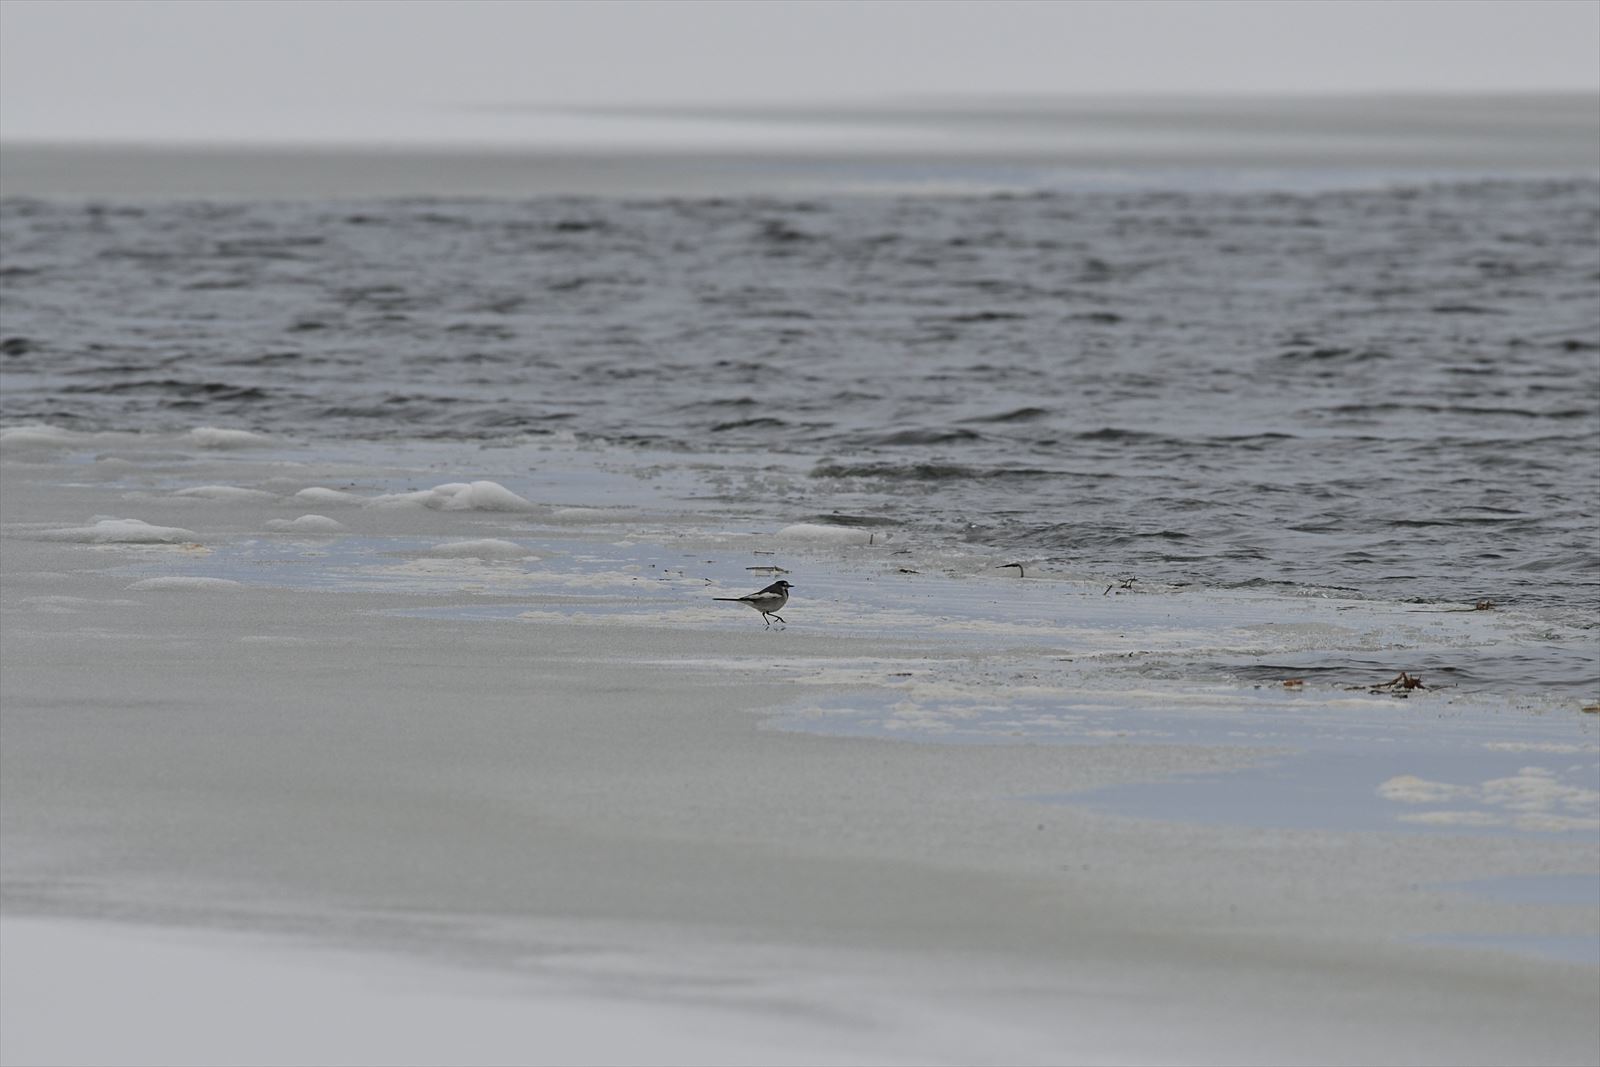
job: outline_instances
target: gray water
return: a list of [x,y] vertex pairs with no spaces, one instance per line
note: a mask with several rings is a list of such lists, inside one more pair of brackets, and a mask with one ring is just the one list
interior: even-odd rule
[[742,462],[779,452],[805,458],[811,483],[792,499],[762,501],[728,488],[723,503],[794,521],[840,512],[1015,554],[1176,583],[1346,590],[1362,596],[1468,603],[1486,597],[1594,626],[1600,583],[1600,183],[1529,179],[1328,192],[1096,192],[900,198],[71,203],[8,199],[0,212],[0,420],[80,429],[175,429],[210,423],[309,438],[480,439],[560,433],[625,447],[722,453]]

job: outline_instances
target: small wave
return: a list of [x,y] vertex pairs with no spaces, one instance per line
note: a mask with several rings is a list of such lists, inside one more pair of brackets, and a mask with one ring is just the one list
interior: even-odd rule
[[781,244],[797,242],[806,242],[816,240],[816,236],[795,228],[781,220],[768,220],[762,223],[759,233],[760,239]]
[[991,468],[966,465],[933,463],[898,464],[884,463],[861,463],[849,464],[822,462],[811,471],[811,476],[817,478],[865,478],[910,481],[933,481],[967,479],[1053,477],[1055,473],[1044,469],[1012,467]]
[[689,411],[712,410],[724,408],[743,409],[755,408],[762,405],[762,401],[750,396],[737,396],[700,400],[679,406],[676,410],[681,411]]
[[1075,440],[1086,441],[1115,441],[1144,442],[1164,440],[1162,435],[1141,431],[1130,430],[1114,427],[1104,427],[1097,430],[1084,432],[1074,435]]
[[755,417],[746,419],[735,420],[719,423],[710,427],[710,432],[717,433],[742,429],[773,428],[787,428],[790,424],[781,419],[773,417]]
[[[1169,529],[1130,530],[1124,527],[1105,524],[1067,522],[1041,527],[1027,527],[1006,531],[996,542],[1010,548],[1025,546],[1035,549],[1101,550],[1115,547],[1148,546],[1149,542],[1182,542],[1194,540],[1191,535],[1182,531]],[[1164,556],[1166,560],[1192,561],[1204,558],[1200,556]]]
[[1334,346],[1320,346],[1306,349],[1290,349],[1281,353],[1278,359],[1289,362],[1322,362],[1359,363],[1392,359],[1392,354],[1385,350],[1374,348],[1354,348]]
[[60,392],[67,394],[97,394],[110,395],[148,393],[164,394],[187,398],[202,397],[209,400],[224,401],[266,399],[270,394],[256,387],[236,385],[222,382],[196,382],[171,379],[108,383],[97,385],[78,384],[61,387]]
[[298,250],[318,247],[326,243],[326,238],[319,235],[237,238],[218,241],[212,253],[216,258],[271,259],[283,260],[292,259],[305,259]]
[[1027,318],[1025,314],[1014,312],[992,311],[985,310],[974,312],[934,317],[929,321],[965,324],[984,323],[1002,321],[1021,320]]
[[898,525],[896,520],[873,516],[843,514],[835,512],[824,515],[814,516],[812,522],[837,526],[858,527],[881,527]]
[[1380,415],[1402,413],[1415,413],[1472,416],[1506,416],[1532,418],[1566,419],[1590,417],[1595,413],[1589,408],[1561,408],[1545,411],[1515,407],[1409,402],[1385,402],[1366,404],[1341,404],[1322,409],[1325,413],[1337,415]]
[[946,444],[974,442],[983,440],[983,436],[973,431],[960,429],[913,428],[866,436],[861,443],[872,446],[909,446]]
[[303,359],[303,353],[296,351],[278,351],[263,353],[258,355],[218,361],[218,365],[223,366],[253,367],[258,366],[272,366]]
[[961,420],[967,423],[1009,423],[1031,421],[1050,416],[1051,412],[1047,409],[1029,406],[991,415],[976,416]]
[[1530,521],[1526,516],[1511,513],[1503,515],[1453,516],[1446,519],[1399,519],[1389,520],[1387,525],[1391,527],[1406,528],[1481,526],[1485,525],[1504,526],[1525,523]]

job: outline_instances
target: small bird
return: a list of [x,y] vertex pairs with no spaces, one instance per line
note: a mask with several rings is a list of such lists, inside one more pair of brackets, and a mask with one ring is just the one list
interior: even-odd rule
[[756,592],[739,598],[715,597],[714,600],[743,603],[760,612],[769,629],[772,618],[776,618],[781,622],[787,622],[777,612],[785,606],[789,597],[790,582],[784,580],[780,580]]

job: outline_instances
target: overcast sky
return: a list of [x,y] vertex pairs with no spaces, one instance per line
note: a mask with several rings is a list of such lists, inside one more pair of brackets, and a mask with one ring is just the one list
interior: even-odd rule
[[15,139],[205,140],[388,139],[401,131],[424,138],[457,122],[459,105],[849,100],[918,95],[1600,90],[1600,5],[1591,0],[1197,0],[857,2],[730,0],[559,2],[224,0],[3,0],[0,4],[0,136]]

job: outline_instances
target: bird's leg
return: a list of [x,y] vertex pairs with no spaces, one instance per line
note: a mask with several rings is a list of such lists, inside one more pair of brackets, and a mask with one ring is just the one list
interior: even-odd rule
[[780,622],[784,622],[786,626],[786,620],[782,616],[777,614],[772,612],[770,617],[778,619]]

